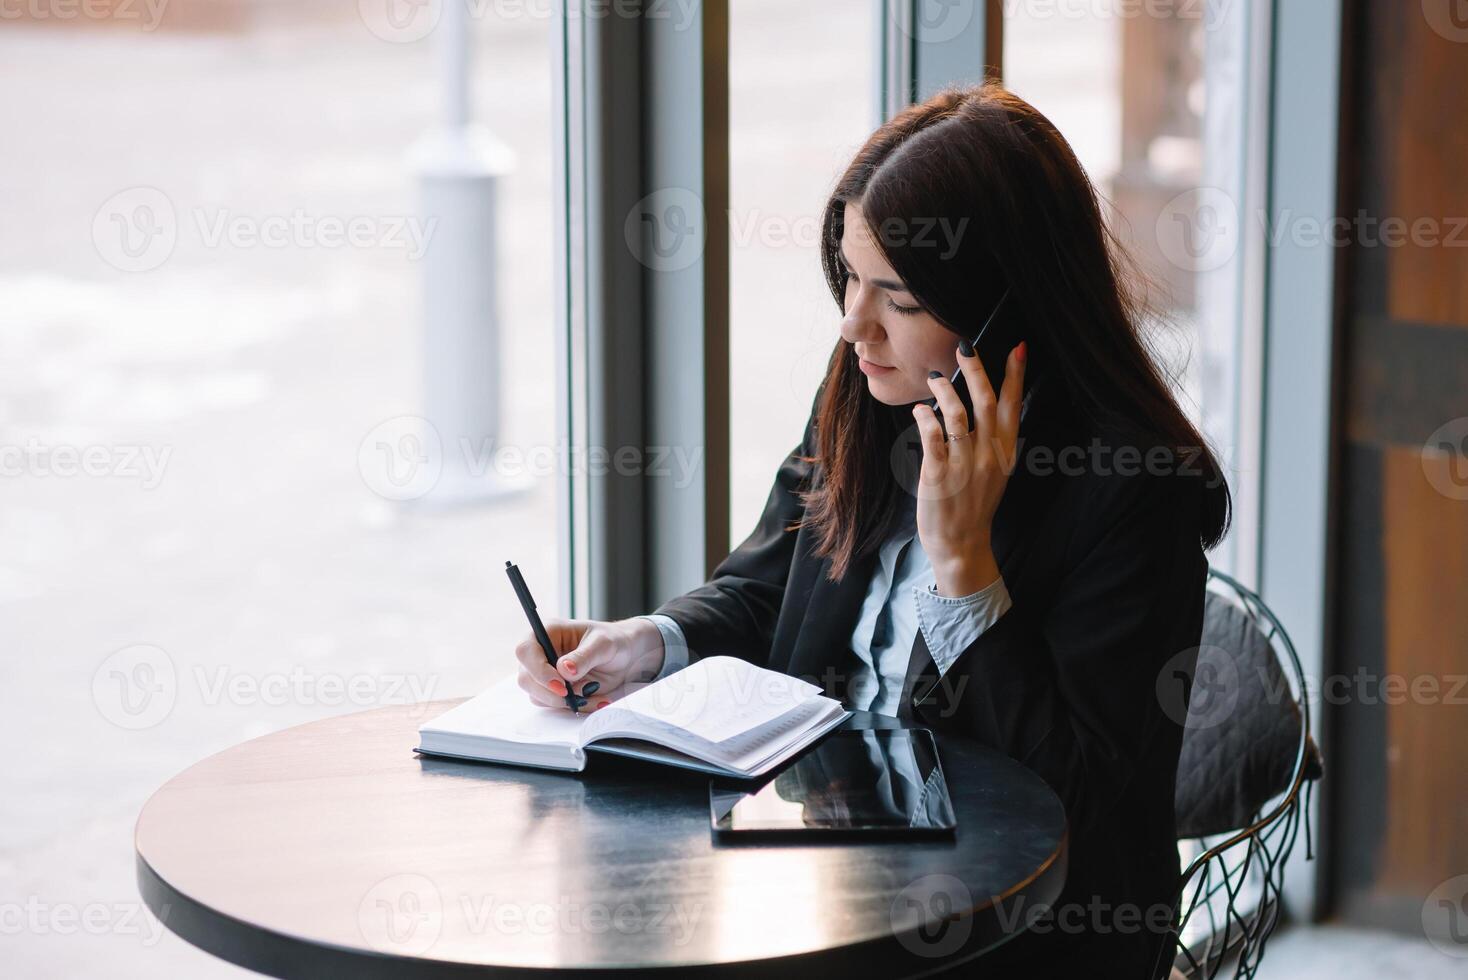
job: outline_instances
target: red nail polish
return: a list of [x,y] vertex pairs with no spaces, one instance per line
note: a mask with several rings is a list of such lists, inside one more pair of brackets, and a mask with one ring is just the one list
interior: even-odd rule
[[1020,363],[1024,363],[1027,359],[1027,342],[1022,340],[1017,349],[1017,358]]
[[576,663],[569,661],[564,661],[563,663],[564,669],[567,674],[576,674]]
[[564,697],[568,693],[565,683],[559,680],[552,680],[549,685],[550,689],[559,696]]
[[610,701],[602,701],[597,703],[595,708],[592,710],[599,710],[609,705]]

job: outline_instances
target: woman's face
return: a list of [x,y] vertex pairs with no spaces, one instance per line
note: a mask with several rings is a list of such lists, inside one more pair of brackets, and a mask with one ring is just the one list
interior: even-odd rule
[[950,377],[957,365],[956,349],[958,338],[921,307],[886,262],[859,209],[847,203],[840,252],[849,275],[845,295],[845,315],[840,327],[842,338],[853,345],[872,396],[893,407],[931,398],[928,380],[930,371],[937,370]]

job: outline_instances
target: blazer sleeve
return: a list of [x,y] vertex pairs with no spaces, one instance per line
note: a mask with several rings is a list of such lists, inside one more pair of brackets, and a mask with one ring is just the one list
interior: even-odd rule
[[1107,814],[1139,775],[1163,725],[1181,731],[1162,711],[1157,692],[1158,675],[1172,658],[1197,645],[1207,566],[1198,540],[1197,489],[1192,479],[1145,475],[1111,481],[1084,494],[1093,503],[1074,533],[1056,593],[1038,609],[1026,609],[1025,597],[1017,594],[1014,607],[972,645],[969,696],[976,700],[972,718],[976,737],[1006,752],[1041,775],[1061,798],[1075,827]]
[[814,466],[800,458],[815,456],[814,424],[820,396],[818,392],[801,442],[780,465],[757,525],[744,541],[720,562],[705,585],[664,602],[653,613],[671,618],[682,632],[690,662],[703,656],[730,655],[764,666],[767,661],[794,554],[797,531],[788,529],[802,518],[805,509],[798,494],[810,488]]

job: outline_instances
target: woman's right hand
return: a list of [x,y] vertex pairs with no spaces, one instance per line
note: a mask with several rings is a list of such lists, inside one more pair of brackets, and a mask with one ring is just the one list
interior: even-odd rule
[[547,620],[545,626],[558,657],[557,666],[551,667],[533,633],[527,633],[515,648],[519,669],[518,684],[535,703],[550,707],[564,707],[568,684],[580,693],[592,681],[599,685],[585,707],[591,712],[636,689],[630,686],[648,682],[662,669],[664,648],[661,632],[650,619],[630,618],[613,622],[581,620]]

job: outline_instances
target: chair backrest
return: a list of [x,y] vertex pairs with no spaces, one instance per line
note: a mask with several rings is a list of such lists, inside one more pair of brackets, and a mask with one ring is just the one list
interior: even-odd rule
[[1292,688],[1274,641],[1283,634],[1231,590],[1219,591],[1220,576],[1205,597],[1204,627],[1193,673],[1180,758],[1175,799],[1179,838],[1197,838],[1237,830],[1250,825],[1268,803],[1289,789],[1306,737],[1306,718],[1295,695],[1303,679]]
[[1308,788],[1321,774],[1320,756],[1312,740],[1305,678],[1297,655],[1282,625],[1258,596],[1224,574],[1210,571],[1202,639],[1193,673],[1175,798],[1180,846],[1192,859],[1182,876],[1176,902],[1178,944],[1175,967],[1185,976],[1217,977],[1226,964],[1234,964],[1236,976],[1252,977],[1279,916],[1283,870],[1308,807]]

